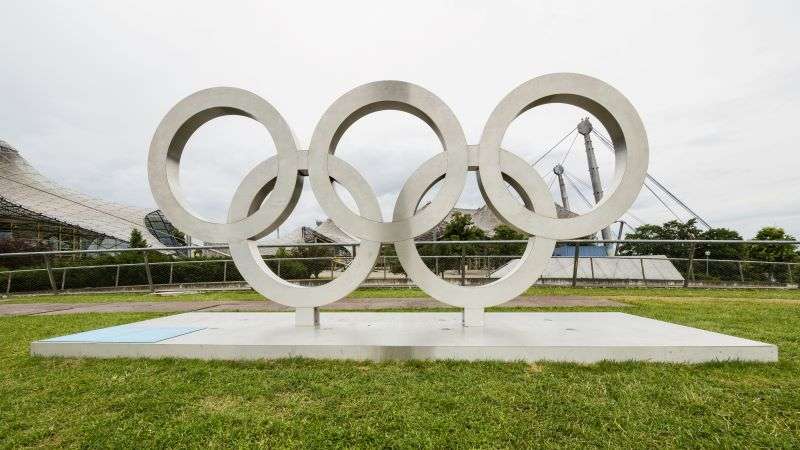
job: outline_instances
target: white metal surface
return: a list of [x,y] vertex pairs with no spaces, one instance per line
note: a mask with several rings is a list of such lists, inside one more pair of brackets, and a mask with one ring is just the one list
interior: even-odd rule
[[[451,305],[467,308],[483,308],[504,303],[522,293],[537,281],[555,247],[555,241],[544,237],[532,237],[528,241],[525,251],[521,259],[522,263],[507,271],[500,279],[481,286],[460,286],[452,284],[431,271],[421,257],[413,239],[409,239],[395,242],[395,249],[400,262],[408,275],[419,287],[434,298]],[[555,217],[556,211],[545,182],[530,170],[524,160],[508,152],[504,152],[501,161],[503,173],[512,185],[518,188],[518,192],[528,208]],[[394,214],[396,220],[412,216],[421,199],[445,170],[442,154],[426,162],[411,176],[399,195]],[[480,323],[479,319],[471,323]]]
[[[324,305],[343,298],[356,289],[370,274],[380,251],[380,242],[362,240],[356,255],[346,269],[334,279],[323,285],[310,287],[297,285],[282,279],[270,269],[260,256],[256,241],[249,239],[231,239],[229,245],[232,258],[242,276],[254,290],[274,301],[288,306],[310,308]],[[257,208],[270,192],[270,188],[278,175],[278,160],[274,157],[260,164],[249,173],[234,195],[229,212],[229,219],[231,223],[241,220]],[[339,158],[333,160],[329,167],[330,177],[338,182],[350,192],[360,211],[366,218],[379,219],[381,212],[376,197],[364,178],[351,166]],[[292,209],[296,203],[295,198],[291,204]]]
[[[480,141],[479,186],[487,203],[501,219],[513,226],[530,234],[557,239],[569,239],[593,234],[616,220],[630,208],[642,188],[649,160],[649,147],[644,127],[634,107],[620,92],[600,80],[580,74],[559,73],[541,76],[524,83],[506,96],[494,110],[486,124]],[[508,191],[500,171],[500,148],[507,129],[516,117],[534,107],[553,103],[563,103],[583,108],[597,118],[609,133],[615,148],[615,173],[610,194],[606,195],[591,211],[575,217],[560,219],[527,210]]]
[[[249,92],[234,88],[213,88],[197,92],[178,103],[163,119],[152,140],[148,162],[148,173],[154,197],[166,216],[179,228],[203,240],[230,243],[234,260],[247,281],[263,295],[292,307],[316,307],[345,296],[370,274],[366,264],[375,259],[372,250],[384,242],[395,243],[408,276],[440,301],[457,306],[479,309],[511,300],[537,279],[551,255],[555,239],[576,238],[591,234],[613,222],[628,209],[641,189],[648,163],[648,145],[644,128],[634,108],[622,94],[602,81],[584,75],[561,73],[540,76],[521,85],[502,100],[487,121],[479,146],[468,146],[457,118],[443,101],[420,86],[400,81],[379,81],[359,86],[338,98],[325,112],[315,128],[308,152],[299,149],[286,121],[268,102]],[[530,108],[549,103],[565,103],[582,107],[599,119],[609,132],[616,151],[616,174],[611,193],[586,215],[559,219],[542,178],[525,162],[500,148],[507,128],[517,116]],[[434,228],[451,212],[463,190],[467,170],[479,170],[479,186],[486,204],[502,221],[534,236],[525,254],[520,269],[490,285],[467,289],[444,282],[429,271],[417,254],[412,240]],[[227,223],[211,223],[189,212],[181,196],[178,176],[181,153],[192,132],[211,119],[229,114],[248,116],[264,125],[272,136],[279,153],[245,177],[237,192]],[[334,155],[339,140],[351,125],[367,114],[384,110],[409,112],[427,123],[438,136],[445,151],[426,162],[401,191],[392,221],[383,222],[374,192],[358,173]],[[354,266],[328,285],[302,291],[270,273],[252,242],[277,228],[295,207],[304,176],[308,176],[318,203],[340,230],[363,240]],[[358,201],[359,213],[350,210],[335,191],[331,182],[340,181]],[[427,207],[418,208],[421,197],[438,181],[443,184]],[[508,183],[526,200],[523,205],[507,191]]]

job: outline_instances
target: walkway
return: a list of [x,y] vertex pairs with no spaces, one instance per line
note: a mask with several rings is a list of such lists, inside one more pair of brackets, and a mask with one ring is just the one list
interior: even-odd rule
[[[89,313],[153,312],[174,313],[197,311],[239,311],[246,312],[269,311],[289,311],[293,309],[270,301],[170,301],[168,302],[122,302],[100,303],[32,303],[22,304],[4,303],[0,304],[0,316],[51,315]],[[419,310],[437,308],[450,308],[450,306],[428,298],[347,298],[322,308],[324,310],[359,310],[398,309]],[[627,306],[626,304],[601,298],[570,296],[554,296],[550,297],[519,297],[503,305],[505,307],[564,307],[609,306]]]

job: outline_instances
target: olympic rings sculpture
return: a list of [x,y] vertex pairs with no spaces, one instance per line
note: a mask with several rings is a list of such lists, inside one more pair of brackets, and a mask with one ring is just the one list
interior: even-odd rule
[[[252,93],[238,88],[218,87],[199,91],[178,102],[161,121],[151,142],[148,159],[148,176],[154,198],[165,215],[181,230],[201,240],[228,243],[233,261],[246,281],[258,292],[271,300],[297,308],[315,308],[345,297],[364,281],[376,263],[382,243],[393,243],[404,270],[420,288],[441,302],[475,311],[513,299],[538,280],[552,254],[556,241],[593,234],[619,218],[633,203],[643,185],[650,155],[646,133],[637,111],[620,92],[600,80],[580,74],[558,73],[537,77],[517,87],[500,102],[489,117],[477,146],[468,145],[460,123],[445,102],[420,86],[400,81],[380,81],[362,85],[341,96],[328,108],[316,126],[308,150],[300,149],[287,122],[269,102]],[[558,218],[548,188],[540,176],[525,161],[500,147],[504,136],[513,119],[533,107],[553,103],[568,104],[582,108],[598,118],[610,135],[615,151],[615,174],[608,193],[591,212],[573,218]],[[491,283],[474,287],[457,286],[441,279],[423,263],[413,239],[438,225],[455,206],[462,192],[468,170],[478,170],[479,189],[488,207],[505,223],[532,236],[518,264],[509,274]],[[249,172],[236,190],[225,224],[208,221],[191,212],[182,194],[178,176],[182,152],[192,134],[211,119],[228,115],[246,116],[261,123],[269,131],[278,152]],[[376,195],[361,174],[334,153],[340,138],[355,121],[371,113],[384,110],[397,110],[410,113],[427,123],[438,136],[444,150],[418,168],[402,187],[390,222],[383,222]],[[255,241],[274,231],[295,209],[306,175],[319,205],[338,227],[361,242],[355,259],[340,276],[322,286],[302,287],[281,279],[268,268],[259,252]],[[352,212],[334,191],[333,180],[347,189],[357,204],[359,213]],[[419,210],[422,197],[438,182],[443,184],[429,205]],[[506,188],[509,184],[524,201],[520,203]]]

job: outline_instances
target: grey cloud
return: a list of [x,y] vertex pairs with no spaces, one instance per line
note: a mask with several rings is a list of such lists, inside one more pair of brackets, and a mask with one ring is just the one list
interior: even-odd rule
[[[627,95],[642,115],[651,142],[651,170],[717,226],[736,226],[747,236],[774,218],[796,235],[800,235],[797,194],[800,190],[794,121],[798,118],[800,58],[794,43],[800,41],[797,1],[767,2],[604,2],[511,2],[500,5],[481,2],[405,2],[402,8],[380,8],[369,2],[245,2],[223,7],[217,2],[6,2],[2,11],[5,44],[0,49],[4,70],[0,72],[0,138],[12,143],[41,171],[66,185],[100,197],[145,207],[153,206],[144,167],[149,140],[163,114],[182,97],[208,86],[231,85],[252,90],[272,102],[290,123],[303,146],[308,144],[317,120],[335,98],[358,84],[379,79],[402,79],[420,84],[444,99],[459,119],[469,142],[476,143],[487,118],[498,101],[517,84],[540,74],[558,71],[583,72],[608,81]],[[184,179],[192,204],[205,215],[223,216],[228,199],[244,171],[273,150],[258,128],[212,124],[193,145]],[[354,131],[354,140],[343,143],[341,156],[359,168],[378,193],[385,215],[405,178],[428,156],[440,150],[429,130],[400,119],[372,121]],[[581,114],[558,108],[523,115],[507,137],[508,147],[531,160],[551,145]],[[308,223],[324,216],[308,191],[286,228]],[[632,212],[654,222],[670,218],[648,194],[643,194]],[[584,171],[579,147],[570,158],[576,172]],[[472,187],[461,197],[464,202],[480,201]],[[613,162],[605,158],[600,165],[607,180]]]

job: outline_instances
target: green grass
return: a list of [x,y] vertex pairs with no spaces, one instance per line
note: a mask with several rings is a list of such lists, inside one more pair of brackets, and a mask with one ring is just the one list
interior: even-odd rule
[[[541,296],[592,296],[618,299],[633,298],[684,298],[753,299],[800,300],[800,289],[754,289],[648,288],[582,288],[538,286],[529,289],[524,295]],[[0,300],[0,304],[7,303],[94,303],[127,302],[180,301],[216,301],[221,300],[240,301],[263,300],[260,295],[250,290],[243,291],[217,291],[165,296],[146,293],[91,293],[48,295],[24,295],[12,296],[4,300]],[[413,298],[424,298],[428,295],[416,288],[361,288],[350,294],[350,298],[388,298],[392,297]]]
[[[94,303],[127,302],[214,301],[224,300],[229,301],[240,301],[263,300],[262,296],[251,290],[241,290],[237,291],[217,291],[190,293],[178,295],[161,295],[137,292],[123,293],[70,293],[54,295],[50,294],[44,295],[13,295],[1,300],[0,304],[45,303]],[[425,293],[415,288],[373,289],[358,289],[349,296],[353,298],[363,298],[378,297],[382,298],[395,297],[411,298],[422,297],[428,297]]]
[[777,299],[800,300],[800,289],[772,289],[768,288],[760,289],[716,288],[692,288],[672,287],[668,288],[638,287],[605,288],[601,287],[562,287],[536,286],[528,289],[525,295],[568,295],[609,297],[607,298],[624,297],[686,298],[749,299]]
[[699,365],[604,363],[599,365],[439,362],[376,363],[291,360],[234,363],[173,360],[111,360],[32,358],[27,351],[32,340],[150,318],[154,314],[93,314],[0,318],[0,447],[250,447],[620,447],[797,448],[800,444],[800,303],[790,300],[773,301],[726,297],[710,299],[709,295],[655,300],[646,296],[626,296],[627,312],[778,344],[781,361],[775,364],[720,363]]

